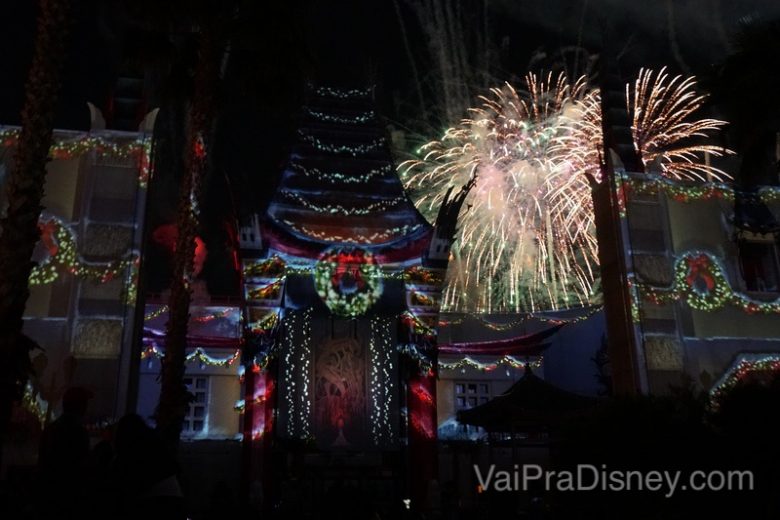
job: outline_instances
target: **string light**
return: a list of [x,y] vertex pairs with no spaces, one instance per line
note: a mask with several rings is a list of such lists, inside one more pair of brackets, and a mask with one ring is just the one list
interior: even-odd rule
[[438,364],[439,370],[447,370],[451,371],[458,370],[462,370],[467,368],[479,370],[485,372],[489,372],[494,370],[503,365],[504,366],[515,369],[522,368],[527,365],[534,369],[540,368],[542,364],[542,358],[540,357],[532,361],[526,360],[520,360],[512,356],[506,355],[492,362],[481,362],[467,356],[457,361],[451,362],[444,362],[440,360]]
[[278,322],[279,318],[278,314],[275,310],[271,310],[264,316],[259,320],[252,322],[248,323],[249,330],[253,333],[264,333],[268,332],[274,328]]
[[310,229],[305,226],[299,226],[293,222],[285,219],[281,221],[294,232],[307,237],[325,242],[338,243],[361,245],[370,245],[385,242],[391,239],[412,234],[425,226],[422,224],[406,225],[377,232],[367,235],[357,232],[349,236],[335,235],[322,231],[315,231]]
[[294,200],[306,208],[321,213],[338,214],[347,216],[358,215],[367,215],[373,213],[386,211],[404,201],[404,196],[399,196],[374,202],[362,207],[346,207],[340,204],[332,204],[320,205],[310,201],[295,191],[283,189],[279,192],[285,196]]
[[51,216],[46,222],[42,219],[39,224],[43,231],[41,240],[47,245],[50,255],[31,270],[29,281],[30,285],[42,285],[51,283],[58,278],[60,269],[80,278],[89,279],[101,283],[105,283],[114,279],[137,261],[137,253],[131,253],[124,259],[111,262],[107,264],[88,263],[78,257],[76,241],[72,231],[59,219]]
[[393,433],[390,412],[394,395],[394,384],[391,376],[392,370],[392,349],[390,319],[374,316],[370,323],[371,332],[369,340],[369,352],[371,367],[369,389],[372,405],[370,412],[371,432],[374,444],[380,446],[392,442]]
[[251,300],[275,300],[280,296],[282,285],[282,280],[280,280],[264,286],[252,288],[253,287],[247,287],[247,298]]
[[[560,324],[571,324],[586,321],[594,315],[603,310],[603,305],[598,305],[589,310],[586,314],[572,318],[562,318],[546,316],[534,313],[530,313],[520,318],[512,320],[506,323],[493,323],[483,316],[475,313],[470,313],[465,316],[480,322],[480,324],[492,330],[499,332],[504,332],[526,324],[527,320],[532,319],[543,323]],[[464,317],[447,320],[439,320],[439,327],[448,326],[459,325],[464,323]]]
[[[238,312],[238,308],[225,308],[222,310],[204,315],[191,318],[191,322],[203,324],[215,320],[229,318],[233,315]],[[161,316],[169,311],[168,305],[164,305],[159,308],[149,313],[144,316],[144,321],[151,321]]]
[[419,349],[416,344],[400,344],[396,347],[399,353],[408,357],[415,361],[418,366],[419,374],[427,374],[431,373],[433,366],[433,362],[422,352]]
[[352,145],[341,145],[323,142],[318,138],[299,129],[299,134],[303,140],[311,145],[319,151],[335,154],[347,154],[356,157],[376,150],[385,144],[386,141],[384,137],[379,137],[366,144]]
[[427,269],[420,266],[415,266],[408,269],[404,272],[404,279],[407,283],[412,284],[439,286],[443,283],[443,277],[440,272]]
[[[453,361],[445,361],[439,360],[437,366],[438,370],[445,370],[450,371],[470,369],[474,369],[486,372],[490,372],[502,366],[514,369],[522,368],[528,365],[532,368],[537,369],[541,367],[543,360],[542,356],[532,360],[526,359],[522,360],[513,356],[506,355],[492,361],[483,362],[476,360],[469,356]],[[415,344],[402,344],[397,347],[399,353],[408,357],[417,363],[420,374],[427,374],[431,372],[433,364],[429,357],[424,354]]]
[[757,372],[765,372],[780,373],[780,355],[776,354],[743,354],[741,357],[713,386],[710,391],[710,407],[714,410],[718,409],[724,396],[741,382]]
[[245,264],[243,271],[244,277],[266,277],[271,278],[284,276],[286,264],[278,255],[272,255],[274,256],[264,260]]
[[408,309],[401,314],[401,321],[409,330],[413,334],[427,336],[436,336],[437,332],[435,328],[425,323],[422,318],[419,317]]
[[[219,358],[211,356],[202,347],[196,347],[191,353],[186,356],[185,361],[189,363],[195,361],[197,361],[204,365],[213,366],[218,366],[228,368],[240,358],[240,350],[237,350],[232,354],[226,357]],[[149,359],[153,358],[162,359],[164,352],[156,343],[152,343],[143,350],[141,354],[141,359]]]
[[372,110],[367,111],[352,117],[348,117],[330,114],[324,112],[313,110],[308,107],[304,107],[304,110],[310,115],[322,121],[327,122],[343,124],[358,124],[365,123],[374,119],[376,115],[374,111]]
[[[306,438],[310,436],[311,398],[309,394],[309,378],[311,358],[311,321],[312,307],[300,313],[292,311],[284,320],[284,336],[283,381],[281,388],[285,389],[284,397],[288,414],[286,428],[289,437]],[[302,340],[297,339],[300,333]]]
[[45,424],[46,420],[46,410],[50,404],[41,398],[39,393],[35,392],[29,380],[25,385],[24,392],[21,403],[22,407],[36,417],[42,428]]
[[389,164],[383,167],[372,169],[362,174],[351,175],[338,172],[324,172],[315,167],[311,168],[307,168],[297,163],[291,163],[290,167],[294,170],[308,177],[314,177],[319,181],[323,181],[334,184],[340,183],[349,184],[368,183],[374,176],[381,176],[390,173],[393,165]]
[[[98,157],[113,157],[123,159],[134,157],[138,159],[139,175],[138,180],[140,188],[146,188],[150,177],[151,136],[139,137],[131,141],[121,143],[98,136],[87,134],[82,134],[69,139],[54,140],[48,154],[54,160],[68,160],[95,151]],[[20,135],[20,128],[0,128],[0,141],[4,147],[16,146]]]
[[[723,183],[710,182],[691,184],[684,184],[680,181],[653,174],[646,174],[641,177],[635,177],[623,172],[615,176],[619,184],[628,194],[645,195],[656,195],[661,193],[678,202],[686,203],[695,201],[718,200],[733,202],[738,193],[733,187]],[[780,187],[772,186],[763,186],[755,192],[739,192],[740,197],[756,199],[766,204],[780,201]]]
[[369,87],[364,89],[339,89],[328,87],[316,87],[310,83],[309,87],[317,96],[324,97],[331,97],[345,100],[348,99],[355,99],[366,98],[370,96],[373,89],[373,87]]
[[437,307],[439,302],[437,302],[435,298],[427,294],[412,290],[410,294],[410,298],[412,305],[416,306],[431,307]]
[[710,312],[723,308],[727,304],[736,306],[750,314],[780,314],[780,298],[767,302],[755,300],[741,293],[734,291],[726,277],[721,262],[711,253],[700,251],[688,251],[677,258],[674,265],[674,277],[671,287],[660,288],[645,284],[637,284],[638,292],[642,299],[657,305],[673,302],[681,299],[686,301],[692,309]]

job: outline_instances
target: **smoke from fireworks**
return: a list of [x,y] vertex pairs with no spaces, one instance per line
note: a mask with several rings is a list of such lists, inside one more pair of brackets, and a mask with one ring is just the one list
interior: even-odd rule
[[[525,91],[519,92],[510,86],[492,89],[458,126],[447,130],[441,140],[430,142],[421,148],[422,159],[404,162],[400,169],[407,190],[423,214],[432,220],[449,186],[462,186],[475,174],[478,179],[467,200],[468,210],[461,215],[443,302],[445,310],[491,312],[554,309],[593,302],[600,297],[594,289],[597,278],[598,263],[591,197],[586,172],[598,179],[601,143],[600,98],[598,89],[588,89],[584,77],[570,85],[564,74],[546,76],[541,79],[531,73],[525,77]],[[665,176],[681,179],[724,179],[727,174],[710,166],[703,154],[721,155],[722,148],[688,143],[690,139],[721,128],[725,123],[712,119],[690,120],[705,98],[695,93],[695,80],[642,70],[633,88],[627,87],[627,104],[633,119],[635,145],[646,165]]]

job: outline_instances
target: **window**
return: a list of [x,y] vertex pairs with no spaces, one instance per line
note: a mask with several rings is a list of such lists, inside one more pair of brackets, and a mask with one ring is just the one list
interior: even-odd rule
[[455,410],[469,409],[488,402],[491,396],[489,382],[471,381],[457,381],[455,384]]
[[746,290],[758,292],[773,292],[780,291],[780,264],[776,245],[773,241],[743,240],[739,242],[740,266]]
[[186,436],[197,436],[207,433],[207,420],[208,416],[207,412],[208,402],[209,378],[204,376],[198,376],[196,377],[186,376],[183,381],[189,391],[194,395],[194,399],[190,404],[186,415],[184,419],[182,434]]

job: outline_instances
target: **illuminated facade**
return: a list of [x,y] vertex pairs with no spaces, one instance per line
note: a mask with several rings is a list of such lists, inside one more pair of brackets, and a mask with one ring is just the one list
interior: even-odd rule
[[[69,386],[84,386],[95,394],[88,409],[88,422],[95,425],[125,414],[129,387],[139,253],[150,166],[151,133],[155,118],[153,113],[143,121],[140,131],[131,132],[96,129],[88,133],[60,130],[54,132],[40,221],[41,239],[32,258],[37,264],[30,277],[30,295],[24,317],[24,331],[43,348],[31,354],[34,368],[25,402],[29,411],[39,415],[42,423],[58,416],[61,396]],[[3,126],[0,130],[0,145],[3,151],[0,167],[0,187],[6,171],[13,167],[13,153],[19,133],[17,128]],[[7,204],[0,189],[0,212]]]
[[[463,192],[442,205],[441,220],[430,226],[409,201],[397,177],[384,134],[373,110],[373,91],[310,87],[299,130],[299,137],[277,191],[265,214],[250,217],[238,233],[242,249],[245,308],[244,437],[264,466],[270,446],[317,446],[320,459],[307,459],[300,471],[319,464],[333,453],[393,453],[408,447],[408,456],[417,462],[410,478],[424,483],[436,473],[436,329],[441,289],[451,241],[446,222],[458,216]],[[394,486],[404,465],[373,463],[369,479],[379,479],[383,465],[394,475],[385,485]]]

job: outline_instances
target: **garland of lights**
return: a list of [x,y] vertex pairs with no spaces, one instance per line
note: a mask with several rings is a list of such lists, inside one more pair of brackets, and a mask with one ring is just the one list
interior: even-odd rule
[[[232,354],[226,357],[218,358],[211,356],[201,347],[197,347],[191,353],[186,356],[185,361],[189,363],[197,360],[203,365],[212,366],[229,367],[240,358],[240,350],[237,350]],[[141,359],[150,359],[155,358],[160,359],[164,356],[164,352],[156,344],[152,344],[144,349],[141,354]]]
[[426,294],[412,290],[410,297],[412,305],[416,306],[431,307],[436,306],[437,302],[434,298]]
[[30,381],[27,380],[21,402],[22,407],[35,416],[40,423],[41,427],[45,426],[46,418],[46,408],[48,407],[48,403],[40,397],[39,393],[35,392]]
[[348,124],[358,124],[365,123],[374,119],[376,115],[373,109],[353,117],[347,117],[335,115],[313,110],[308,107],[305,107],[305,111],[310,115],[322,121],[335,123]]
[[[115,157],[124,159],[136,156],[139,161],[139,185],[143,188],[147,187],[150,174],[151,137],[140,137],[134,140],[121,144],[108,140],[100,136],[94,136],[87,133],[71,139],[54,141],[49,151],[49,156],[56,160],[65,160],[78,157],[92,151],[96,152],[99,157]],[[10,147],[17,144],[21,131],[17,128],[0,128],[0,141],[4,147]]]
[[[308,438],[310,433],[311,399],[309,392],[309,374],[311,359],[311,321],[312,307],[301,313],[302,325],[297,324],[299,313],[291,313],[285,320],[284,347],[284,381],[288,382],[285,395],[286,407],[289,415],[287,421],[287,434],[291,437],[295,437],[295,425],[299,423],[300,438]],[[303,374],[302,385],[298,386],[294,383],[298,374]],[[302,332],[303,341],[298,341],[295,334]]]
[[285,274],[286,262],[276,255],[273,256],[265,260],[246,265],[243,271],[244,277],[263,277],[270,278],[281,277]]
[[369,97],[374,87],[370,87],[363,89],[339,89],[328,87],[316,87],[310,83],[309,87],[317,96],[326,97],[330,97],[340,99],[356,99]]
[[303,140],[311,145],[319,151],[335,154],[340,154],[344,153],[355,157],[359,155],[363,155],[376,150],[385,144],[386,141],[384,137],[379,137],[366,144],[350,145],[340,145],[324,142],[318,138],[299,129],[299,134]]
[[[371,319],[370,326],[369,353],[371,366],[369,388],[372,405],[370,414],[371,432],[374,443],[377,447],[392,440],[392,432],[390,410],[394,394],[390,376],[392,369],[392,352],[390,320],[375,316]],[[378,342],[381,337],[381,344]]]
[[126,305],[133,306],[137,303],[138,283],[140,264],[140,255],[135,257],[128,270],[124,283],[124,287],[126,299]]
[[404,273],[404,280],[408,283],[412,284],[425,285],[440,286],[443,282],[443,277],[440,272],[427,269],[420,266],[415,266],[408,269]]
[[[457,361],[447,362],[439,360],[437,364],[438,371],[445,370],[452,371],[459,370],[464,373],[466,369],[475,369],[485,372],[489,372],[495,370],[501,366],[513,369],[523,368],[527,365],[534,369],[540,368],[543,362],[543,358],[539,357],[533,360],[520,360],[513,356],[505,355],[491,362],[480,362],[467,355]],[[433,367],[433,363],[428,356],[421,352],[416,344],[399,344],[397,349],[400,354],[407,356],[417,363],[420,374],[430,373]]]
[[425,323],[422,319],[409,310],[402,312],[400,317],[401,323],[407,327],[412,334],[427,336],[429,337],[438,335],[436,329],[430,325]]
[[433,363],[415,344],[400,344],[396,347],[399,353],[408,357],[415,361],[418,366],[419,374],[428,374],[432,373]]
[[516,369],[525,367],[527,365],[534,369],[540,368],[542,364],[542,357],[531,361],[520,360],[512,356],[506,355],[492,362],[480,362],[468,356],[454,362],[445,362],[439,361],[438,366],[439,370],[448,370],[452,371],[457,370],[465,371],[467,368],[479,370],[485,372],[489,372],[494,370],[503,365],[509,368]]
[[282,284],[282,279],[264,286],[253,288],[248,290],[248,298],[254,300],[267,300],[269,299],[274,300],[278,298],[281,292]]
[[381,271],[374,258],[370,253],[356,248],[339,248],[324,255],[315,266],[314,279],[316,291],[333,313],[342,316],[356,316],[364,314],[376,301],[382,293]]
[[323,206],[315,204],[296,192],[291,190],[284,189],[280,192],[285,196],[294,200],[308,209],[321,213],[338,214],[347,216],[356,215],[367,215],[372,213],[385,211],[404,201],[404,196],[398,196],[391,199],[382,200],[368,204],[367,206],[357,208],[351,207],[346,207],[340,204],[333,205],[329,204]]
[[[226,318],[238,310],[237,308],[226,308],[226,309],[209,314],[192,318],[191,321],[198,323],[207,323],[214,320]],[[169,305],[164,305],[144,316],[144,321],[151,321],[161,316],[169,311]]]
[[308,177],[314,177],[320,181],[325,181],[333,184],[340,183],[350,184],[351,183],[367,183],[374,177],[380,175],[384,175],[392,171],[392,165],[389,164],[380,168],[375,168],[359,175],[351,175],[338,172],[324,172],[315,167],[307,168],[297,163],[291,163],[290,167]]
[[748,358],[742,359],[732,368],[714,385],[710,391],[710,405],[713,410],[717,410],[723,397],[731,390],[747,377],[756,372],[767,372],[780,373],[780,355],[776,354],[769,354],[765,355],[753,354]]
[[644,284],[637,285],[640,296],[645,300],[657,305],[673,302],[682,299],[686,300],[689,306],[694,309],[708,312],[720,309],[728,304],[736,306],[750,314],[780,314],[780,298],[766,302],[756,300],[733,290],[725,275],[725,271],[718,259],[709,253],[700,251],[690,251],[685,253],[674,262],[674,277],[671,287],[659,288]]
[[[692,185],[682,184],[678,181],[656,175],[648,175],[643,178],[632,177],[624,173],[615,176],[618,186],[623,188],[627,193],[639,195],[656,195],[661,192],[673,200],[684,203],[706,200],[722,200],[733,203],[737,194],[736,190],[731,186],[721,183],[709,182]],[[768,204],[780,201],[780,187],[772,186],[763,186],[756,193],[748,192],[741,192],[740,196],[755,198],[764,203]]]
[[260,319],[247,325],[251,333],[260,334],[266,333],[272,330],[276,325],[278,323],[279,317],[276,311],[271,311]]
[[32,268],[29,279],[29,285],[44,285],[54,282],[58,277],[61,269],[80,278],[93,280],[103,284],[112,280],[137,261],[137,255],[133,253],[126,258],[105,264],[94,264],[85,262],[78,257],[76,242],[72,231],[62,221],[55,217],[51,217],[48,221],[39,220],[39,227],[41,231],[41,240],[48,249],[50,256]]
[[[484,316],[474,313],[467,315],[472,319],[480,321],[482,325],[492,330],[500,332],[504,332],[525,324],[526,320],[530,318],[545,323],[550,323],[556,325],[577,323],[585,321],[603,309],[602,304],[593,308],[583,315],[573,318],[557,318],[531,313],[521,318],[513,320],[507,323],[501,323],[499,324],[488,321]],[[439,326],[446,326],[459,325],[464,322],[464,317],[460,317],[452,320],[439,320]]]
[[299,226],[293,222],[288,220],[281,221],[296,233],[315,239],[328,242],[333,242],[360,245],[371,245],[381,241],[385,241],[398,236],[408,235],[413,233],[423,227],[423,224],[405,225],[400,227],[396,227],[388,230],[375,232],[370,235],[364,235],[360,233],[350,236],[332,235],[325,232],[321,232],[308,229],[304,226]]

